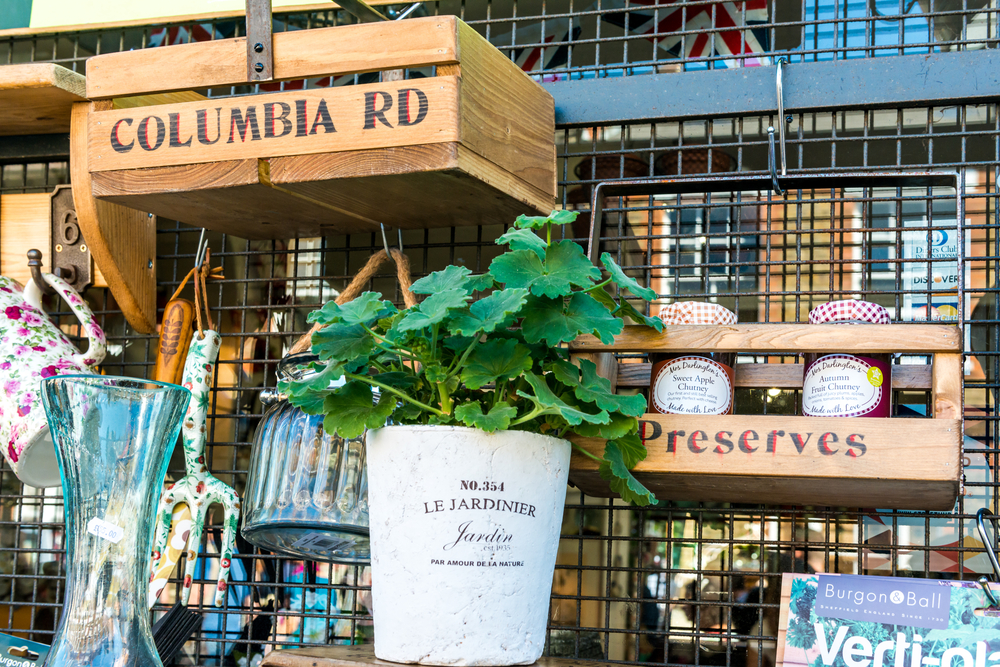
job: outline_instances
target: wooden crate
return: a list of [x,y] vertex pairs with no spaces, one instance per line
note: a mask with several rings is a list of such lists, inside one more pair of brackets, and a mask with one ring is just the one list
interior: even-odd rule
[[239,38],[101,55],[88,60],[87,94],[94,103],[88,118],[88,165],[95,197],[251,239],[377,230],[379,223],[404,228],[503,223],[522,213],[548,213],[555,203],[554,101],[550,95],[470,27],[452,15],[279,33],[273,39],[275,81],[434,66],[436,76],[368,84],[161,104],[157,94],[247,84],[246,40]]
[[[662,335],[644,327],[629,327],[608,347],[592,336],[582,336],[570,346],[575,353],[638,352],[696,353],[705,350],[765,354],[813,352],[870,354],[899,352],[917,355],[933,355],[930,366],[893,366],[892,388],[932,391],[933,418],[841,418],[764,415],[707,416],[646,414],[641,419],[641,433],[649,454],[635,469],[635,476],[660,498],[678,500],[939,510],[951,510],[960,489],[962,432],[962,338],[958,326],[930,324],[863,325],[742,324],[729,326],[668,326]],[[737,364],[734,383],[737,387],[800,388],[803,381],[802,364]],[[592,459],[574,452],[569,480],[590,495],[613,496]],[[618,364],[618,386],[648,386],[649,364]],[[603,453],[603,440],[578,438],[577,443],[598,456]]]

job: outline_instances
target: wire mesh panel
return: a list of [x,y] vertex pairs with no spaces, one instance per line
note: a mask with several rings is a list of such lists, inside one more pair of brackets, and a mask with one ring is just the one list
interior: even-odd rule
[[[833,572],[940,578],[974,577],[990,568],[971,517],[982,506],[996,513],[997,391],[1000,387],[1000,209],[1000,122],[997,104],[955,106],[796,114],[790,124],[787,160],[792,170],[937,169],[960,172],[965,198],[965,218],[958,221],[954,188],[834,188],[778,195],[765,191],[610,198],[605,202],[600,242],[635,277],[658,292],[649,314],[678,299],[712,300],[735,310],[743,322],[803,322],[812,306],[834,298],[863,298],[886,306],[895,322],[955,319],[961,307],[965,313],[965,485],[955,513],[885,511],[877,508],[764,507],[748,497],[742,505],[665,502],[643,510],[569,489],[551,601],[548,654],[629,663],[767,666],[774,663],[781,572]],[[550,79],[761,65],[778,55],[809,61],[996,47],[997,0],[666,2],[492,0],[472,3],[443,0],[425,4],[425,12],[460,14],[528,71]],[[307,313],[335,295],[384,242],[373,234],[254,242],[209,232],[213,260],[223,265],[225,278],[209,284],[210,305],[224,339],[210,399],[208,468],[243,493],[254,431],[263,414],[259,390],[275,385],[275,365],[305,326]],[[221,510],[210,513],[193,586],[192,606],[205,618],[182,659],[193,665],[235,665],[277,647],[371,641],[369,569],[289,560],[240,544],[223,608],[212,607],[222,527]],[[561,206],[581,212],[564,234],[582,241],[589,235],[589,201],[596,182],[637,177],[767,172],[767,116],[561,129],[557,132]],[[6,466],[0,474],[0,629],[48,643],[58,622],[64,590],[63,518],[60,491],[24,488]],[[0,39],[0,62],[55,61],[82,72],[85,58],[97,53],[237,36],[244,30],[239,18]],[[499,252],[495,242],[505,225],[404,231],[401,240],[416,277],[455,263],[481,273]],[[131,330],[107,290],[90,289],[86,295],[109,337],[108,375],[152,376],[156,339]],[[158,228],[158,299],[161,310],[193,263],[199,229],[161,219]],[[65,162],[0,165],[0,194],[43,192],[69,180]],[[738,389],[737,414],[796,414],[801,403],[797,390]],[[276,14],[277,29],[301,29],[354,21],[337,10],[307,14]],[[893,401],[896,417],[926,418],[930,407],[926,391],[897,391]],[[643,391],[649,372],[641,355],[622,355],[621,391]],[[394,274],[374,278],[370,288],[401,304]],[[159,615],[175,601],[184,583],[176,572],[155,610]],[[48,307],[69,335],[78,334],[74,318],[56,301]],[[354,77],[273,84],[273,88],[363,82]],[[964,257],[965,304],[956,302],[958,256]],[[179,450],[168,468],[171,482],[185,473]],[[928,364],[923,356],[896,357],[896,365]],[[953,243],[957,224],[965,230],[962,248]],[[223,95],[251,92],[249,87],[211,91]]]
[[[1000,9],[997,0],[595,0],[438,0],[426,3],[410,17],[429,14],[455,14],[466,20],[526,71],[536,72],[544,81],[768,65],[783,54],[793,63],[996,48],[999,36]],[[0,37],[0,63],[53,61],[82,73],[85,59],[96,54],[241,36],[245,28],[241,17],[154,25]],[[340,10],[305,13],[276,12],[274,30],[297,30],[356,22],[352,16]],[[263,91],[290,87],[341,85],[357,81],[353,75],[281,84],[262,84]],[[390,18],[409,5],[402,4],[383,8]]]

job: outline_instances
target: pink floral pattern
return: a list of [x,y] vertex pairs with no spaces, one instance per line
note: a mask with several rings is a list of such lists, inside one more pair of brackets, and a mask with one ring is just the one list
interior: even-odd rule
[[[31,299],[31,290],[26,294],[24,288],[14,280],[0,275],[0,369],[3,373],[0,397],[0,450],[19,478],[23,472],[36,479],[40,476],[34,472],[22,471],[18,465],[27,448],[40,441],[39,436],[47,430],[47,420],[40,402],[39,385],[44,379],[65,373],[94,373],[93,369],[106,355],[106,339],[85,301],[66,282],[55,276],[45,274],[45,278],[70,305],[89,341],[88,351],[82,355],[63,333]],[[58,480],[58,471],[42,471],[41,477]]]

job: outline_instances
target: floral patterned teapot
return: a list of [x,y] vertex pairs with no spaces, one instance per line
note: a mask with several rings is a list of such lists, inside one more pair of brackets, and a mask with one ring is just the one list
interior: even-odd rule
[[59,277],[49,274],[41,274],[42,278],[57,291],[70,306],[82,325],[83,331],[89,340],[87,353],[80,353],[58,327],[49,319],[41,308],[41,292],[32,280],[25,289],[15,280],[0,275],[0,449],[20,481],[34,487],[60,486],[61,480],[53,443],[39,393],[40,382],[45,378],[63,374],[95,374],[94,368],[106,355],[106,339],[92,312],[77,292]]

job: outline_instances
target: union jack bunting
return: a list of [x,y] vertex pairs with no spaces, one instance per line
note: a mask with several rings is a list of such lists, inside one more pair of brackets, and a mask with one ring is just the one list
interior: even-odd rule
[[[627,11],[602,14],[603,20],[624,29],[631,35],[644,36],[675,57],[694,58],[710,57],[714,55],[745,57],[724,59],[725,67],[756,66],[769,64],[768,58],[750,57],[768,51],[768,31],[754,26],[768,23],[767,0],[748,0],[744,2],[703,3],[678,0],[629,0]],[[601,3],[602,8],[617,5],[626,10],[626,0],[608,0]],[[689,34],[683,35],[675,34],[683,30]],[[683,42],[684,54],[679,53]]]
[[235,22],[224,22],[222,23],[205,23],[173,26],[155,29],[150,31],[148,46],[152,47],[165,46],[233,37],[235,33]]
[[[525,72],[555,69],[565,66],[568,62],[568,44],[578,38],[582,31],[578,21],[571,30],[569,17],[561,17],[517,27],[505,33],[491,35],[490,42],[501,49],[516,44],[530,45],[509,51],[511,59]],[[560,78],[555,76],[544,76],[544,80]]]

